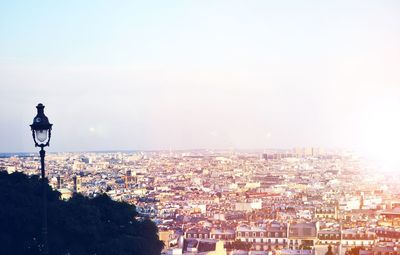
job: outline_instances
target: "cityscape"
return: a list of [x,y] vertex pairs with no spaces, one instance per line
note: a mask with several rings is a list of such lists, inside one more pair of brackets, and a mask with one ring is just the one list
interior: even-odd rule
[[3,0],[0,6],[0,255],[400,255],[400,0],[278,0],[146,0],[41,0],[37,1]]
[[[104,192],[114,200],[136,205],[139,216],[149,218],[157,224],[160,239],[164,242],[163,254],[246,254],[325,255],[329,249],[334,254],[395,255],[400,244],[400,200],[399,175],[384,175],[363,165],[363,160],[350,152],[325,150],[321,148],[296,148],[291,150],[245,151],[221,151],[205,150],[183,151],[52,153],[47,156],[48,179],[51,186],[61,194],[61,199],[68,200],[77,192],[89,197],[96,197]],[[34,154],[4,155],[0,161],[0,169],[9,173],[21,171],[28,175],[38,175],[40,162]]]

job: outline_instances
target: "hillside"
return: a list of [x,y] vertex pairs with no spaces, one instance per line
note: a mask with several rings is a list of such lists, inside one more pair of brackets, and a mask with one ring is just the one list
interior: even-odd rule
[[[80,195],[76,195],[68,201],[59,200],[59,193],[47,185],[48,217],[48,238],[50,254],[88,255],[92,254],[103,255],[156,255],[160,254],[163,244],[158,237],[158,230],[155,224],[149,220],[138,221],[134,218],[137,214],[135,206],[113,201],[106,195],[102,195],[93,199],[86,198]],[[0,254],[40,254],[42,215],[42,190],[40,181],[37,176],[27,176],[21,173],[8,174],[0,171]]]

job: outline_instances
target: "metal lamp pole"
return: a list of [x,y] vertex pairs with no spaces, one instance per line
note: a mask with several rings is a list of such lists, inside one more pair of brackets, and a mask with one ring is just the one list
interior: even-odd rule
[[43,211],[42,225],[42,229],[43,247],[43,254],[47,255],[49,250],[48,247],[48,240],[47,219],[47,185],[45,177],[45,165],[44,161],[45,157],[45,151],[41,145],[40,155],[41,161],[41,170],[42,190]]
[[37,110],[37,114],[33,120],[33,124],[30,125],[32,132],[32,136],[36,147],[40,147],[41,148],[39,152],[41,161],[41,173],[42,195],[43,210],[42,215],[42,253],[47,255],[49,252],[48,241],[47,218],[47,184],[45,174],[45,152],[44,147],[49,146],[51,135],[52,124],[49,123],[48,118],[44,114],[44,104],[39,104],[36,106]]

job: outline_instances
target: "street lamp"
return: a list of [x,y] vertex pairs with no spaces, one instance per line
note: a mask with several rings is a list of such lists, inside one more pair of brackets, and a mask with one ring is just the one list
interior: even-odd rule
[[43,245],[42,249],[43,254],[48,254],[47,229],[47,191],[45,175],[45,163],[44,165],[45,152],[44,147],[49,146],[51,135],[52,124],[49,123],[48,118],[44,114],[44,104],[39,104],[36,106],[37,110],[37,114],[33,120],[33,124],[30,125],[34,142],[36,147],[40,147],[41,169],[42,193],[43,206],[42,231]]

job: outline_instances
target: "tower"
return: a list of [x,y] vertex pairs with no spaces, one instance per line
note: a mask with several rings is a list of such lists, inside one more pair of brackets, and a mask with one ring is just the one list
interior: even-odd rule
[[58,175],[57,178],[57,189],[59,189],[63,188],[64,180],[62,176]]
[[81,176],[78,176],[74,175],[73,178],[73,190],[76,194],[77,193],[81,191]]
[[328,247],[328,251],[324,254],[327,255],[334,255],[333,250],[332,252],[332,247],[330,244]]
[[124,177],[124,181],[125,187],[126,189],[131,188],[137,183],[137,177],[135,171],[132,175],[132,171],[127,169],[126,174]]

